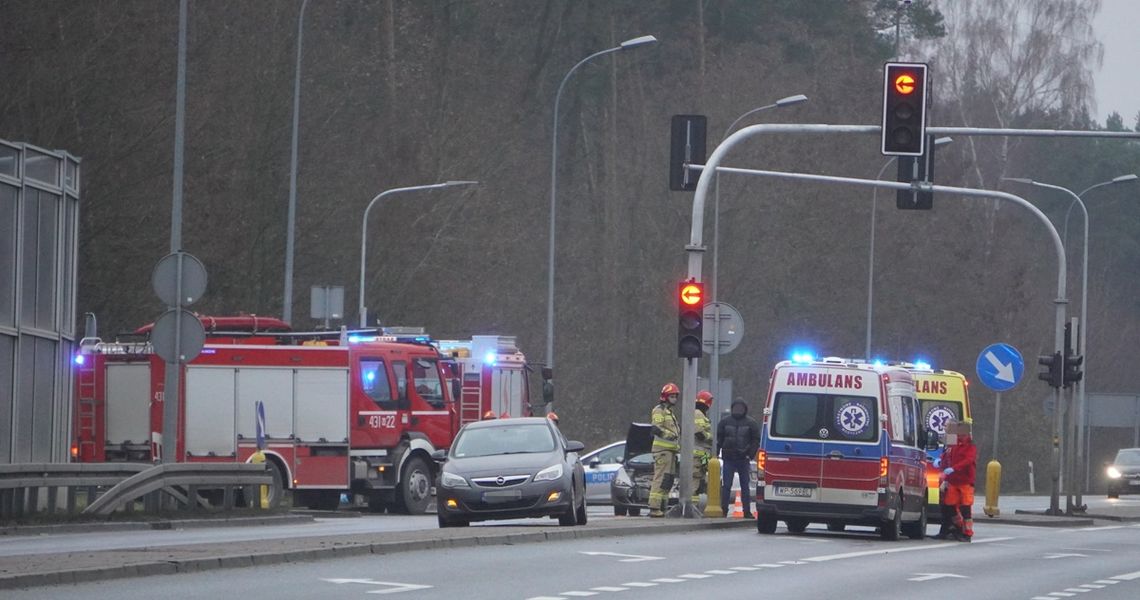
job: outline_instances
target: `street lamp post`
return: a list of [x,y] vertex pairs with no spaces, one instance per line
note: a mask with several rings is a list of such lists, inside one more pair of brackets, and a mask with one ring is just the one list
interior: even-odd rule
[[373,198],[367,206],[363,216],[360,258],[359,288],[358,295],[358,313],[360,320],[360,327],[367,327],[367,315],[365,305],[366,244],[367,240],[367,228],[369,212],[380,199],[388,195],[403,192],[436,189],[477,184],[477,181],[448,181],[439,183],[390,189],[382,192]]
[[300,89],[302,46],[303,20],[308,0],[302,0],[298,21],[293,104],[289,194],[287,220],[286,258],[283,297],[283,306],[282,319],[291,325],[292,309],[296,199]]
[[556,192],[557,176],[557,141],[559,108],[561,95],[565,85],[573,73],[584,64],[597,57],[616,52],[656,43],[657,39],[651,35],[646,35],[624,41],[617,46],[591,54],[574,65],[563,77],[556,94],[553,119],[549,224],[548,290],[546,345],[546,367],[552,369],[554,365],[553,345],[555,254]]
[[[1087,299],[1089,224],[1089,218],[1086,206],[1083,200],[1084,195],[1094,189],[1118,183],[1123,183],[1138,180],[1137,174],[1127,174],[1088,187],[1078,194],[1064,187],[1022,178],[1004,178],[1011,181],[1064,192],[1073,197],[1065,217],[1063,243],[1067,250],[1067,235],[1068,219],[1074,205],[1079,205],[1083,215],[1084,227],[1083,231],[1081,313],[1079,324],[1078,350],[1084,356],[1083,369],[1086,374],[1088,370],[1088,349],[1086,344],[1088,324]],[[1082,377],[1076,384],[1076,405],[1075,410],[1076,418],[1075,464],[1079,467],[1084,464],[1084,425],[1085,413],[1087,409],[1085,391],[1086,378]],[[1076,489],[1076,506],[1083,505],[1083,495],[1080,485],[1073,485]],[[1054,410],[1062,410],[1059,405]],[[1071,478],[1076,479],[1074,472]]]
[[[713,350],[710,354],[709,371],[709,381],[711,390],[714,395],[714,403],[716,407],[713,411],[712,424],[714,432],[718,423],[720,414],[726,401],[731,403],[731,398],[721,398],[719,382],[720,313],[718,308],[713,324]],[[719,172],[715,178],[714,210],[713,255],[711,287],[711,300],[714,305],[718,304],[719,226]],[[798,94],[779,99],[773,103],[754,108],[740,115],[726,129],[721,139],[722,143],[738,124],[745,118],[756,113],[770,109],[795,105],[809,101],[806,95]]]
[[[873,300],[874,256],[875,229],[877,206],[877,193],[879,188],[875,187],[873,191],[873,199],[870,220],[868,292],[866,326],[865,360],[871,361],[872,326]],[[880,180],[887,167],[894,163],[897,157],[893,156],[885,162],[876,176],[874,180]],[[953,138],[946,136],[934,139],[934,145],[938,146],[952,142]]]

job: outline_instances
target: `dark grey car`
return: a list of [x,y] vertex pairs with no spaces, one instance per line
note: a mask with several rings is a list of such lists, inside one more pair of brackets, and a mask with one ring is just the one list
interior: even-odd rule
[[448,453],[437,451],[432,457],[442,462],[437,489],[439,527],[465,526],[474,521],[556,516],[561,525],[583,525],[587,522],[585,476],[578,453],[585,448],[580,441],[567,441],[548,418],[510,418],[469,423],[462,428]]
[[1112,498],[1117,498],[1122,494],[1131,494],[1140,493],[1140,448],[1127,448],[1119,450],[1113,462],[1106,466],[1107,488],[1107,497]]

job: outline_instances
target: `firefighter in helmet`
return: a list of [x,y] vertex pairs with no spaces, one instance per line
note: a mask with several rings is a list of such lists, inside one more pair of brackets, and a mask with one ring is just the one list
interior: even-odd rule
[[693,454],[693,488],[691,500],[694,506],[699,503],[699,495],[704,486],[707,490],[708,464],[713,454],[713,439],[711,422],[707,415],[713,400],[713,394],[706,390],[701,390],[696,396],[695,425],[695,442]]
[[652,451],[654,459],[654,474],[649,499],[650,517],[663,517],[665,508],[677,474],[676,465],[680,447],[680,425],[675,408],[680,391],[674,383],[667,383],[661,390],[659,401],[652,411],[651,416],[653,436]]

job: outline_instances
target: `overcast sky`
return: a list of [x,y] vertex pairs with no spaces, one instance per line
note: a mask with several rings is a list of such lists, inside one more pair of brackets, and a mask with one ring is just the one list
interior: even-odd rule
[[1104,45],[1104,60],[1102,70],[1095,76],[1096,106],[1094,117],[1103,124],[1105,117],[1114,111],[1122,115],[1126,127],[1135,127],[1135,117],[1140,108],[1140,19],[1140,0],[1102,0],[1102,8],[1094,23],[1096,35]]

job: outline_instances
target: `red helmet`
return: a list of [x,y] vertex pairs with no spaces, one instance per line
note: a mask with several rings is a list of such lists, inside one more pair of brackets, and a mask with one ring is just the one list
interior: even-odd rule
[[670,395],[679,395],[680,391],[678,387],[673,383],[669,382],[662,388],[660,396],[664,398]]
[[495,412],[490,410],[486,412],[482,415],[482,420],[492,420],[497,418],[497,416]]
[[696,402],[705,406],[706,407],[711,407],[713,397],[712,393],[706,390],[701,390],[697,395]]

